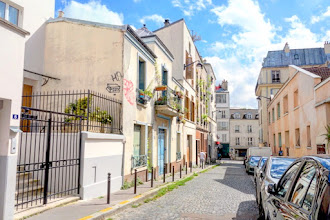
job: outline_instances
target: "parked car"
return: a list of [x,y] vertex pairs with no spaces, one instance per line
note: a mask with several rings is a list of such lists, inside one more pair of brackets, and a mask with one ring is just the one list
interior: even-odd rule
[[257,165],[259,161],[261,158],[261,156],[251,156],[250,158],[249,156],[249,160],[246,163],[246,171],[248,174],[253,173],[254,173],[254,169]]
[[266,157],[272,156],[272,151],[270,147],[251,147],[247,149],[247,151],[244,163],[246,165],[247,162],[251,156],[255,156]]
[[265,215],[268,220],[277,219],[286,219],[319,220],[323,219],[330,220],[330,177],[329,173],[330,167],[330,155],[318,155],[316,156],[307,156],[299,159],[292,164],[286,171],[278,182],[269,184],[267,190],[270,195],[265,204]]
[[256,198],[259,208],[259,212],[261,219],[264,215],[264,202],[268,198],[269,194],[267,191],[267,188],[270,183],[277,183],[285,171],[295,160],[295,158],[281,157],[278,156],[274,157],[269,157],[269,158],[260,171],[259,178],[256,179]]
[[260,176],[260,171],[263,166],[264,165],[268,158],[269,157],[261,157],[257,165],[254,170],[254,181],[256,184],[256,178],[259,178]]

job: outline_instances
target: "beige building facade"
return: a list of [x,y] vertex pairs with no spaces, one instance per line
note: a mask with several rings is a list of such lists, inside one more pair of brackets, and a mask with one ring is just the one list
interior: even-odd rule
[[259,124],[260,127],[259,132],[259,146],[269,146],[269,141],[268,143],[269,135],[267,121],[268,121],[267,106],[270,100],[279,90],[289,77],[289,65],[295,65],[303,68],[307,67],[320,66],[326,66],[327,59],[326,46],[323,48],[290,49],[288,44],[286,43],[283,50],[273,51],[268,51],[267,55],[264,59],[259,75],[255,90],[255,94],[258,98],[258,102]]
[[238,160],[243,160],[249,147],[258,147],[258,134],[259,128],[258,121],[259,117],[257,109],[244,109],[236,108],[238,109],[231,108],[230,111],[230,151],[231,158]]
[[325,126],[330,124],[330,107],[329,102],[330,96],[329,89],[330,84],[329,80],[330,72],[328,67],[302,68],[293,65],[289,65],[289,77],[287,81],[281,88],[268,105],[268,118],[269,142],[274,154],[277,155],[281,149],[284,156],[300,157],[306,155],[329,153],[324,136],[326,132]]

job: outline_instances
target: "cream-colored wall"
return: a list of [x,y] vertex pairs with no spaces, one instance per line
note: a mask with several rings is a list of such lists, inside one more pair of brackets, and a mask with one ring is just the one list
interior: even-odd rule
[[[256,147],[258,146],[258,133],[259,129],[258,120],[252,119],[230,119],[230,147]],[[252,125],[252,133],[248,133],[247,131],[247,127],[248,125]],[[240,132],[239,133],[235,133],[235,125],[239,125]],[[236,137],[240,137],[240,145],[236,146]],[[248,144],[248,138],[252,136],[252,145],[250,146]]]
[[[290,156],[296,156],[298,157],[306,155],[316,154],[317,150],[316,145],[317,130],[318,124],[321,122],[317,120],[314,96],[314,86],[322,80],[319,77],[313,78],[312,77],[300,72],[293,76],[297,69],[290,67],[290,75],[294,77],[289,82],[276,96],[269,105],[268,109],[271,113],[271,119],[273,107],[275,111],[275,123],[271,122],[269,126],[269,141],[274,154],[274,140],[273,136],[275,133],[276,139],[276,153],[277,155],[279,150],[278,143],[278,133],[281,133],[282,141],[282,150],[286,156],[286,147],[289,147],[290,151]],[[283,114],[283,97],[288,95],[288,114]],[[299,127],[300,135],[300,146],[295,146],[295,129]],[[294,107],[293,98],[295,89],[298,89],[299,99],[298,97],[299,102],[298,107]],[[311,148],[307,148],[307,126],[310,126],[311,136]],[[289,131],[289,146],[285,146],[285,131]],[[277,104],[280,103],[281,115],[279,120],[277,116]]]
[[[44,59],[45,63],[45,73],[61,80],[50,80],[46,85],[42,87],[43,91],[80,90],[85,90],[89,89],[115,98],[121,100],[123,88],[122,81],[123,70],[122,66],[123,60],[123,32],[119,30],[92,26],[82,24],[67,22],[57,22],[53,23],[48,23],[46,27],[46,34],[45,55]],[[120,93],[109,93],[106,89],[108,84],[116,84],[120,86]],[[118,82],[115,78],[116,72],[119,80]]]
[[[146,55],[141,52],[135,47],[132,44],[125,36],[124,41],[124,63],[123,67],[124,79],[124,88],[125,92],[123,100],[123,133],[126,138],[125,151],[125,156],[124,175],[131,174],[131,170],[132,164],[131,158],[133,154],[134,123],[138,123],[142,125],[146,125],[151,126],[154,120],[153,108],[151,108],[151,102],[149,102],[145,105],[138,104],[136,100],[136,90],[138,87],[138,67],[139,55],[146,63],[146,87],[153,79],[155,74],[155,70],[154,63],[149,60]],[[142,126],[142,130],[146,127]],[[142,141],[144,138],[142,136]],[[155,145],[155,142],[152,143]]]

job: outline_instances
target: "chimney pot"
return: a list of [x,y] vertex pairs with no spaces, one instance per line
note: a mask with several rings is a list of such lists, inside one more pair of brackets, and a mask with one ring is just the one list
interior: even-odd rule
[[58,14],[58,18],[62,18],[64,16],[64,12],[63,11],[59,11]]
[[170,23],[169,19],[165,19],[164,26],[168,26]]

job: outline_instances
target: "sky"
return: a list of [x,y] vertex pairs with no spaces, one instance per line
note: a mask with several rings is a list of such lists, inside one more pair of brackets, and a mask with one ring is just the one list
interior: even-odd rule
[[55,17],[59,10],[63,10],[66,17],[112,24],[128,24],[138,29],[144,24],[152,31],[163,26],[164,19],[169,18],[171,23],[183,17],[189,29],[201,36],[202,40],[195,43],[202,57],[212,64],[218,84],[224,79],[228,80],[231,107],[257,108],[255,93],[255,87],[262,63],[263,58],[267,56],[267,51],[274,50],[282,50],[287,41],[291,49],[319,47],[323,47],[325,41],[330,41],[330,0],[324,0],[202,0],[99,0],[56,0]]

